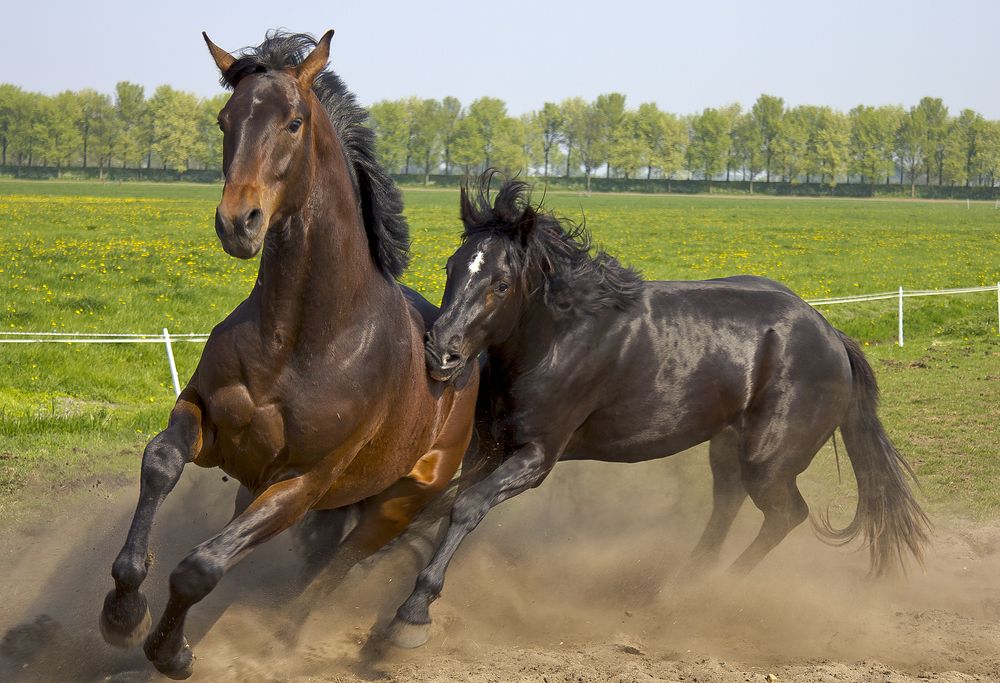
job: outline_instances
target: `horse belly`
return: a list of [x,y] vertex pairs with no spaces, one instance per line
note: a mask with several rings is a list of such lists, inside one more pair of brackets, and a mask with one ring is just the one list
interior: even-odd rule
[[572,437],[566,448],[562,460],[592,460],[629,463],[663,458],[683,451],[707,440],[725,425],[720,421],[698,421],[694,424],[678,425],[672,420],[647,419],[639,423],[635,418],[627,419],[614,416],[606,418],[592,416]]
[[639,381],[626,383],[634,393],[631,398],[621,396],[592,412],[574,434],[566,448],[564,459],[605,460],[611,462],[639,462],[664,458],[706,441],[725,427],[727,420],[726,400],[702,390],[681,390],[675,377],[666,384],[673,387],[670,391],[660,391]]
[[[433,447],[433,420],[419,422],[413,419],[412,424],[420,429],[414,432],[403,434],[391,429],[391,437],[376,435],[355,457],[315,507],[322,509],[336,508],[351,504],[380,493],[397,481],[409,474],[418,460]],[[392,424],[403,424],[394,420]]]
[[356,458],[353,462],[315,506],[316,509],[329,509],[338,508],[358,502],[382,492],[409,472],[411,468],[403,467],[392,469],[387,469],[366,461],[362,458]]

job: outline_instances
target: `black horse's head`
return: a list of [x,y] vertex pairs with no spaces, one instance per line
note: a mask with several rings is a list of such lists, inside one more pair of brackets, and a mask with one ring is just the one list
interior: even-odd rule
[[536,210],[524,201],[529,186],[519,180],[504,183],[492,206],[489,200],[490,173],[481,179],[482,186],[474,197],[466,185],[461,189],[461,216],[465,230],[462,245],[447,261],[447,279],[440,316],[428,334],[425,347],[428,369],[433,379],[450,382],[462,374],[470,360],[487,347],[501,343],[508,337],[519,319],[531,285],[526,262],[528,239],[535,226]]
[[470,360],[487,348],[504,344],[524,321],[527,307],[537,307],[544,325],[577,315],[586,315],[608,306],[623,308],[634,301],[642,287],[640,275],[601,251],[592,255],[590,237],[585,227],[563,221],[531,204],[528,184],[515,179],[504,182],[491,203],[490,186],[496,171],[489,170],[481,176],[476,191],[464,185],[461,194],[461,218],[464,226],[463,243],[447,263],[448,274],[441,313],[426,341],[426,361],[432,378],[447,382],[463,376]]

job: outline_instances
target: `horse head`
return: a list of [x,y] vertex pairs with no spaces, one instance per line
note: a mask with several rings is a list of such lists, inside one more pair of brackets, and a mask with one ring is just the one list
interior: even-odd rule
[[203,33],[205,40],[222,76],[222,82],[233,89],[233,94],[218,115],[219,126],[223,132],[223,168],[225,183],[222,199],[216,211],[215,227],[226,253],[239,258],[250,258],[259,251],[269,228],[280,224],[303,208],[311,185],[309,181],[314,146],[331,124],[326,112],[313,90],[313,80],[327,65],[333,30],[326,32],[307,56],[294,66],[278,70],[264,70],[256,61],[235,57],[217,46]]

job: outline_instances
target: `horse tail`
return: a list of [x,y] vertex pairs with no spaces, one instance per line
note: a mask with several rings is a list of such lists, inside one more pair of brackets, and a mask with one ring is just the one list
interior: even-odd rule
[[836,529],[830,523],[828,516],[812,519],[813,526],[820,538],[833,545],[843,545],[862,535],[870,549],[871,574],[879,576],[904,569],[904,556],[907,552],[922,565],[923,549],[929,539],[930,523],[914,496],[907,481],[907,475],[916,482],[916,478],[911,468],[892,444],[877,416],[879,392],[873,371],[858,343],[843,333],[838,332],[848,355],[853,379],[853,394],[850,407],[840,427],[858,486],[858,503],[854,519],[844,529]]

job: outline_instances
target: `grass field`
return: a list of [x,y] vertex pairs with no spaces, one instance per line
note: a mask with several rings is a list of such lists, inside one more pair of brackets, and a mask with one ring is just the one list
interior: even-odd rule
[[[988,203],[914,202],[548,194],[546,204],[567,217],[586,220],[598,243],[652,279],[699,279],[747,272],[779,279],[807,298],[918,288],[941,288],[995,284],[1000,278],[1000,211]],[[167,326],[173,333],[206,332],[245,296],[254,280],[257,263],[234,260],[222,252],[211,226],[220,186],[0,181],[0,330],[155,333]],[[889,430],[920,473],[930,502],[983,516],[1000,515],[1000,344],[995,293],[907,300],[906,348],[895,348],[895,301],[823,308],[832,323],[864,342],[884,388],[883,415]],[[163,426],[173,398],[166,361],[161,345],[0,345],[0,492],[10,494],[30,482],[55,483],[135,469],[142,444]],[[404,280],[437,302],[444,284],[443,262],[457,244],[457,192],[407,190],[406,203],[413,239],[413,263]],[[182,378],[193,371],[201,345],[177,344],[177,361]]]

